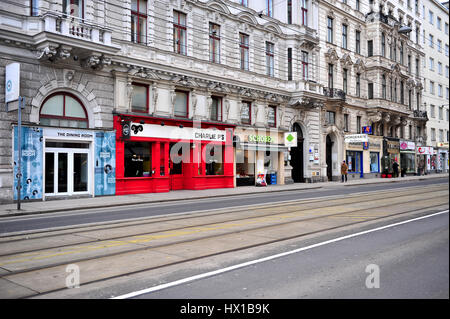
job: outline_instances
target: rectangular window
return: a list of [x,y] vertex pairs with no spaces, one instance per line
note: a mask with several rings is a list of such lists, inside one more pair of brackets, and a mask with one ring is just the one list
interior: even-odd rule
[[385,51],[387,50],[385,50],[386,46],[386,38],[384,33],[382,33],[381,38],[381,54],[384,58],[386,53]]
[[370,152],[370,169],[371,173],[379,173],[379,153],[377,152]]
[[287,22],[288,24],[292,24],[292,0],[287,0]]
[[335,112],[329,111],[327,111],[326,114],[326,122],[330,125],[334,125],[335,123]]
[[333,18],[328,17],[327,22],[327,40],[329,43],[333,43]]
[[188,93],[183,91],[175,91],[176,97],[175,95],[174,112],[174,116],[177,117],[182,117],[187,118],[188,116]]
[[357,30],[355,32],[355,49],[357,54],[361,54],[361,32]]
[[241,117],[241,123],[244,124],[251,124],[251,102],[242,102]]
[[333,64],[328,64],[328,88],[332,89],[333,87]]
[[288,48],[288,52],[287,56],[288,60],[288,81],[292,81],[293,78],[292,77],[293,68],[292,61],[292,48]]
[[434,36],[431,34],[429,34],[429,47],[433,48],[434,46]]
[[360,97],[360,93],[362,92],[360,92],[361,82],[361,75],[358,73],[356,76],[356,96],[359,97]]
[[307,0],[301,0],[301,9],[302,21],[302,25],[307,26],[308,24],[308,13],[307,4]]
[[432,11],[430,9],[429,12],[429,23],[433,25],[434,23],[434,15]]
[[209,35],[210,55],[210,62],[216,63],[220,63],[220,26],[216,24],[210,22],[209,27]]
[[211,144],[206,144],[205,147],[206,162],[205,173],[207,175],[224,175],[224,150],[223,145]]
[[362,152],[356,151],[347,151],[346,158],[347,159],[348,171],[350,173],[361,173],[362,166],[361,163],[362,156]]
[[273,0],[266,0],[267,11],[267,15],[270,17],[273,17]]
[[372,99],[374,98],[373,91],[373,83],[368,83],[368,99]]
[[400,102],[401,104],[405,104],[404,101],[404,83],[402,80],[400,83]]
[[434,94],[434,82],[432,81],[430,81],[430,93],[433,94]]
[[420,28],[418,26],[416,29],[416,44],[419,44]]
[[240,0],[240,4],[246,7],[248,7],[248,0]]
[[404,45],[402,41],[400,44],[400,64],[402,64],[403,66],[404,62]]
[[431,118],[435,118],[435,107],[434,105],[430,105],[430,116]]
[[441,18],[439,17],[437,17],[437,26],[438,30],[442,30],[441,22]]
[[357,116],[356,126],[357,126],[356,130],[357,134],[360,134],[361,132],[362,127],[361,126],[361,116]]
[[131,111],[134,112],[148,113],[149,107],[148,102],[149,104],[149,100],[148,95],[149,91],[148,86],[143,84],[133,83],[132,100],[131,107]]
[[442,93],[443,87],[440,83],[438,86],[438,96],[441,97],[443,96],[443,91]]
[[348,28],[347,25],[343,24],[342,27],[342,48],[347,49],[347,32]]
[[249,70],[249,36],[241,33],[239,34],[240,38],[240,53],[241,69],[244,70]]
[[429,70],[434,71],[434,60],[433,58],[429,58]]
[[132,0],[131,5],[131,41],[136,43],[140,43],[147,44],[147,0]]
[[412,72],[411,67],[412,69],[411,62],[411,55],[408,55],[408,63],[407,61],[408,65],[408,72],[410,73]]
[[442,48],[442,41],[441,40],[437,40],[437,48],[438,52],[441,52]]
[[386,76],[384,75],[382,75],[382,98],[385,99],[387,98],[386,85]]
[[446,66],[445,69],[445,74],[446,78],[449,78],[449,66]]
[[431,128],[431,139],[432,141],[436,141],[436,133],[435,128]]
[[443,120],[443,106],[442,106],[440,107],[439,108],[439,120]]
[[222,108],[223,110],[222,102],[222,98],[220,97],[214,97],[213,95],[212,99],[211,108],[211,115],[210,119],[214,121],[222,121]]
[[346,94],[347,92],[347,77],[348,73],[347,69],[343,69],[343,90]]
[[442,75],[442,70],[443,72],[442,67],[442,63],[440,62],[438,62],[438,74]]
[[344,114],[344,131],[347,132],[349,131],[349,116],[348,114]]
[[449,33],[449,24],[447,23],[445,23],[445,34],[448,35]]
[[359,11],[360,9],[360,0],[356,0],[356,4],[355,9]]
[[416,61],[415,68],[416,66],[416,76],[419,76],[420,64],[419,59],[414,60]]
[[302,51],[302,75],[304,80],[308,80],[309,78],[309,69],[308,56],[308,52]]
[[151,143],[145,142],[133,142],[125,141],[124,146],[124,166],[125,168],[124,177],[150,177],[152,172],[151,157]]
[[374,56],[373,55],[373,42],[374,41],[370,40],[368,42],[368,57]]
[[269,127],[276,127],[276,107],[274,106],[269,106],[268,109],[268,123]]
[[174,52],[179,54],[186,55],[187,53],[187,45],[186,34],[187,36],[186,27],[186,15],[183,13],[176,11],[174,11],[173,22],[173,38]]
[[39,14],[39,0],[30,0],[30,15],[33,16],[38,16]]
[[266,74],[269,76],[273,77],[274,75],[274,44],[269,42],[266,42]]
[[448,58],[449,54],[449,46],[447,43],[445,46],[445,54]]

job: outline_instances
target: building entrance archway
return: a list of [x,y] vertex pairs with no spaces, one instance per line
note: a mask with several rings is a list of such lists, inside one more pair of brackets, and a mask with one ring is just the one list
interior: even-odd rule
[[303,133],[299,124],[295,122],[293,126],[293,131],[297,133],[297,147],[291,149],[290,154],[291,158],[290,163],[293,168],[292,171],[292,178],[295,183],[300,183],[305,182],[304,175],[304,163],[303,144],[304,140]]

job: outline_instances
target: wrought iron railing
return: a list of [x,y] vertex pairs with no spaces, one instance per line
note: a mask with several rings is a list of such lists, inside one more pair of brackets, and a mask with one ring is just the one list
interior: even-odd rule
[[327,97],[340,99],[345,100],[346,98],[346,94],[343,90],[332,88],[323,87],[323,95]]

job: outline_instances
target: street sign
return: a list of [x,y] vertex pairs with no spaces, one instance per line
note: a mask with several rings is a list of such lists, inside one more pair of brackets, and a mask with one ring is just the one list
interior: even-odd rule
[[6,103],[15,101],[19,99],[20,83],[20,63],[15,62],[10,64],[6,65],[5,76],[5,101]]

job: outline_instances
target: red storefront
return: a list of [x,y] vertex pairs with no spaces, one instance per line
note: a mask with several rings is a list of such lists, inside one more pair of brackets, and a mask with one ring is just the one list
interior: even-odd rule
[[234,155],[232,138],[234,126],[217,123],[195,122],[188,120],[178,120],[126,114],[116,114],[114,118],[114,127],[116,131],[116,195],[159,192],[166,192],[183,189],[196,190],[219,188],[234,188]]

